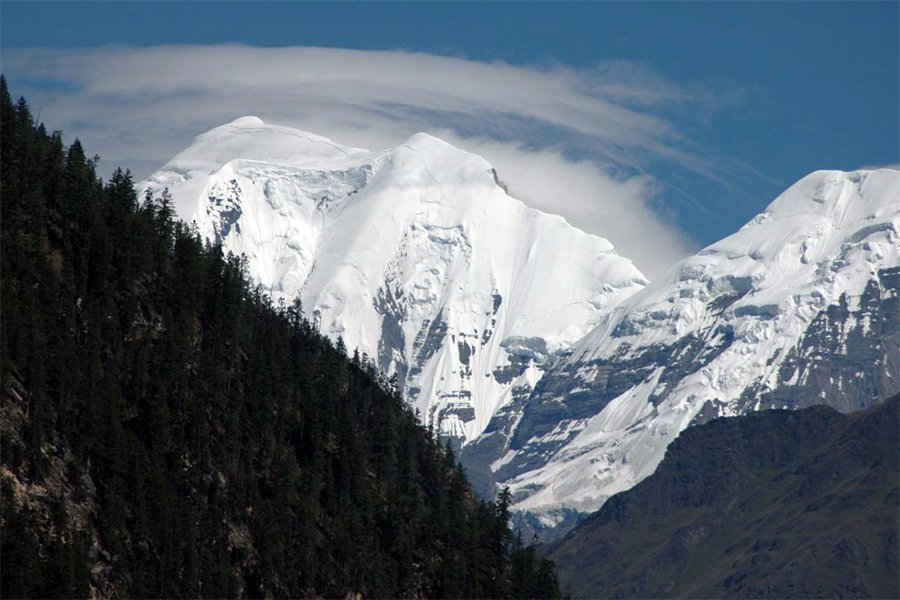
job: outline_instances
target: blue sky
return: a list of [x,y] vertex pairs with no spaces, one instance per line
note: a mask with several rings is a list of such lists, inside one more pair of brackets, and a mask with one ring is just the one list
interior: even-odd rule
[[[465,59],[467,64],[500,62],[537,71],[575,71],[575,88],[602,80],[606,99],[618,100],[610,82],[632,87],[623,102],[633,114],[646,114],[663,123],[663,144],[692,160],[673,159],[665,152],[631,148],[627,159],[608,155],[616,140],[602,146],[582,139],[568,127],[519,127],[509,118],[489,136],[538,149],[549,141],[571,161],[590,160],[618,179],[646,173],[654,182],[645,200],[655,213],[686,233],[686,246],[705,245],[733,231],[789,185],[810,171],[822,168],[849,169],[900,162],[899,3],[723,3],[324,3],[132,3],[25,3],[4,1],[0,7],[2,61],[13,90],[48,105],[47,121],[54,115],[50,85],[84,87],[83,81],[60,82],[59,73],[32,78],[33,64],[15,53],[27,48],[91,48],[112,44],[145,46],[237,43],[261,47],[306,46],[409,52]],[[63,123],[48,123],[90,141],[90,129],[99,125],[57,109]],[[445,113],[433,126],[452,130],[464,137],[484,127],[474,116],[451,123]],[[656,99],[645,103],[633,89],[664,90],[671,101]],[[430,110],[427,102],[417,106],[419,117]]]

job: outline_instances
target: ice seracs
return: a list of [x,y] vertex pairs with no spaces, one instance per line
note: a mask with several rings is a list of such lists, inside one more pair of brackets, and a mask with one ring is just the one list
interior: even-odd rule
[[551,355],[585,335],[609,309],[647,283],[630,261],[617,255],[607,241],[574,228],[561,218],[530,209],[507,194],[488,161],[422,132],[393,148],[377,153],[341,145],[323,137],[290,128],[270,125],[255,117],[243,117],[197,137],[192,144],[141,185],[154,191],[169,187],[180,217],[196,223],[201,235],[235,253],[246,255],[250,276],[276,299],[300,298],[308,315],[316,314],[324,332],[369,355],[385,372],[396,373],[410,402],[441,432],[461,443],[478,436],[499,406],[528,395]]

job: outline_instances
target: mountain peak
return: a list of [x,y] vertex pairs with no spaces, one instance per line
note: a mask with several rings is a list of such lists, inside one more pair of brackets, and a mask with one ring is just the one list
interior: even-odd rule
[[828,170],[814,171],[801,179],[776,198],[761,215],[778,218],[804,214],[817,215],[845,220],[849,217],[859,216],[858,213],[868,211],[900,201],[900,197],[888,189],[897,187],[897,171],[889,169],[880,169],[872,170],[863,169],[852,171]]
[[464,184],[495,185],[493,166],[481,156],[460,148],[446,141],[425,132],[418,132],[396,147],[389,151],[402,164],[402,168],[410,172],[417,170],[416,165],[425,169],[427,178],[443,185]]
[[425,132],[418,132],[407,139],[394,150],[405,148],[411,149],[422,155],[438,161],[451,161],[455,166],[462,162],[470,162],[477,163],[480,169],[490,170],[491,166],[486,159],[481,156],[458,147],[440,138]]
[[509,450],[504,456],[493,456],[496,481],[509,485],[519,511],[526,511],[543,526],[573,522],[577,513],[597,509],[609,495],[624,491],[654,471],[670,441],[691,423],[763,409],[801,407],[824,403],[824,390],[840,390],[831,405],[842,411],[857,410],[900,390],[894,374],[900,361],[898,293],[900,281],[900,171],[884,169],[869,171],[815,171],[794,184],[742,229],[676,264],[667,275],[626,300],[547,371],[517,414],[507,415]]
[[241,160],[254,161],[303,168],[336,165],[370,155],[367,150],[341,145],[323,136],[287,126],[268,124],[258,117],[247,115],[216,127],[197,136],[189,146],[175,156],[159,171],[151,175],[142,187],[179,189],[180,193],[175,195],[176,209],[179,215],[189,220],[193,219],[197,206],[198,198],[202,198],[209,177],[223,169],[230,161]]
[[239,127],[252,127],[265,125],[264,121],[260,118],[256,116],[249,116],[245,116],[239,117],[227,124],[229,125]]
[[479,435],[496,409],[537,381],[550,354],[575,342],[611,308],[646,283],[630,260],[616,255],[608,241],[571,227],[562,218],[530,209],[504,191],[488,161],[423,131],[378,154],[346,147],[322,137],[244,117],[203,134],[144,185],[153,190],[169,187],[181,217],[196,222],[200,234],[237,255],[246,255],[249,273],[275,300],[300,298],[306,310],[320,314],[321,331],[372,357],[383,371],[396,373],[410,399],[439,431],[459,442]]
[[464,151],[444,140],[426,132],[420,131],[409,137],[402,145],[412,147],[418,149],[438,149],[446,151],[451,151],[464,152]]
[[776,198],[768,207],[737,232],[701,251],[700,256],[721,253],[733,259],[742,254],[756,261],[778,261],[781,271],[798,268],[802,265],[814,265],[827,257],[836,255],[843,244],[857,231],[862,235],[871,235],[870,226],[874,223],[880,223],[880,229],[891,228],[896,236],[900,233],[900,178],[897,171],[883,169],[879,170],[837,171],[816,171],[801,179]]

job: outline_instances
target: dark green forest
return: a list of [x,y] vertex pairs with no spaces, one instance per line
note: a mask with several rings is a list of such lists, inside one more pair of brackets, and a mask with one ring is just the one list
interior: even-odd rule
[[508,492],[491,503],[475,497],[453,453],[423,428],[394,387],[369,361],[320,335],[299,304],[275,305],[249,282],[242,260],[203,242],[191,227],[177,220],[168,194],[137,198],[130,172],[116,169],[106,182],[97,177],[98,164],[77,141],[66,148],[61,135],[36,122],[24,100],[13,103],[5,80],[0,80],[0,207],[2,211],[0,393],[2,524],[0,556],[2,597],[306,597],[310,596],[551,598],[560,596],[553,565],[512,535],[508,527]]

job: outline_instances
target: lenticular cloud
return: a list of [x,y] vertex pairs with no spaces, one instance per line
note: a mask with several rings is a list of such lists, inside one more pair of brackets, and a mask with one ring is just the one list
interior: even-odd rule
[[433,132],[496,163],[502,177],[530,205],[562,215],[582,229],[605,236],[652,277],[689,249],[683,234],[650,208],[648,201],[657,185],[645,170],[653,161],[667,161],[681,168],[714,176],[710,162],[691,151],[664,113],[669,106],[707,102],[706,98],[626,65],[582,71],[556,66],[537,68],[415,53],[312,48],[258,48],[235,45],[210,46],[106,47],[83,50],[20,50],[6,52],[3,65],[13,84],[40,104],[44,119],[62,124],[69,136],[76,135],[112,161],[130,166],[140,179],[159,167],[201,132],[249,113],[265,120],[325,135],[346,144],[376,150],[396,145],[417,131]]

